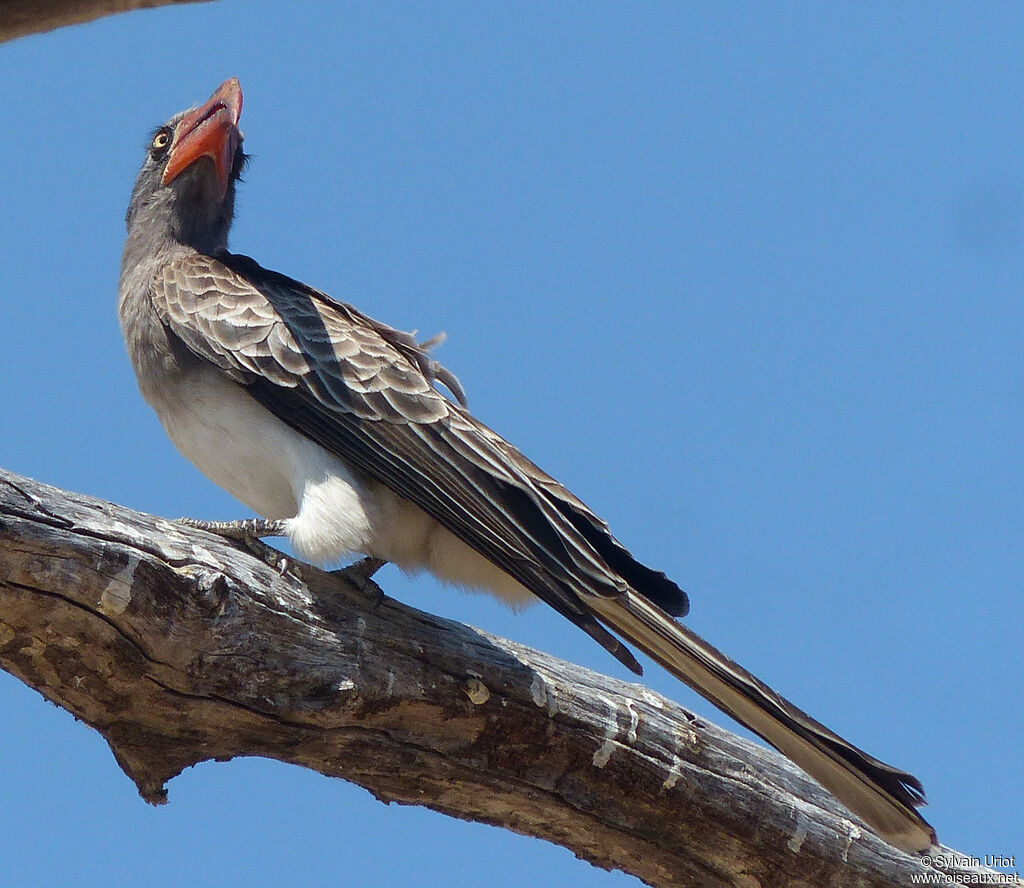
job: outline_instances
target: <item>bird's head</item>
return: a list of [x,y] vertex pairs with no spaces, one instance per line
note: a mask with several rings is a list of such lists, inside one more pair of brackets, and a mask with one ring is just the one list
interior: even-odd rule
[[220,85],[203,105],[177,114],[154,131],[146,150],[146,157],[134,186],[126,218],[129,237],[136,233],[150,241],[169,240],[190,246],[212,255],[225,248],[234,210],[235,185],[247,160],[242,148],[243,137],[238,125],[242,107],[242,91],[237,79],[231,78]]

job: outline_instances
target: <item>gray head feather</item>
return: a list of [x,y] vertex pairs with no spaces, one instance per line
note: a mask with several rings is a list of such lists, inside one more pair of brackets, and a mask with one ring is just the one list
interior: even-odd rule
[[[231,177],[226,191],[222,197],[212,162],[204,160],[195,163],[166,185],[161,182],[168,159],[167,151],[158,148],[154,140],[147,148],[146,156],[135,182],[126,215],[127,238],[122,259],[122,272],[163,248],[177,244],[191,247],[204,254],[214,256],[226,250],[234,212],[235,186],[246,160],[239,141]],[[163,133],[172,134],[188,111],[176,115],[154,132],[154,138]]]

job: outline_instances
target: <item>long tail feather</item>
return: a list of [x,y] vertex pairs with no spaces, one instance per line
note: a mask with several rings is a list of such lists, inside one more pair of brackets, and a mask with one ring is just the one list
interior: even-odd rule
[[694,633],[637,594],[630,592],[618,598],[591,598],[587,602],[601,620],[649,654],[654,660],[726,713],[771,744],[807,772],[895,847],[908,851],[924,852],[937,840],[933,829],[914,809],[925,802],[920,782],[914,776],[885,764],[852,745],[788,701]]

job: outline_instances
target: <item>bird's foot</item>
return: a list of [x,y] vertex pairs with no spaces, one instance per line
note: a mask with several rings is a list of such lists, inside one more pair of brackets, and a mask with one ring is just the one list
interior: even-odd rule
[[342,569],[331,571],[334,575],[342,577],[349,583],[363,592],[369,592],[372,586],[379,595],[381,601],[384,597],[383,591],[371,579],[376,572],[388,562],[383,559],[367,556]]
[[203,530],[231,539],[243,542],[254,539],[271,536],[287,536],[286,522],[279,520],[257,519],[247,519],[231,521],[212,521],[184,517],[177,519],[177,523]]
[[295,573],[295,565],[283,553],[263,542],[262,537],[287,535],[286,522],[281,520],[255,519],[246,519],[231,521],[212,521],[184,517],[177,519],[177,523],[212,533],[225,538],[243,543],[255,556],[282,574],[290,569]]

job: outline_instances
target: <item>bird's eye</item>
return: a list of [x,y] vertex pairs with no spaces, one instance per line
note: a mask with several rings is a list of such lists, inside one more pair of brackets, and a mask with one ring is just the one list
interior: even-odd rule
[[152,140],[150,148],[150,153],[154,159],[158,159],[165,154],[171,142],[172,134],[168,128],[161,128],[155,135]]

